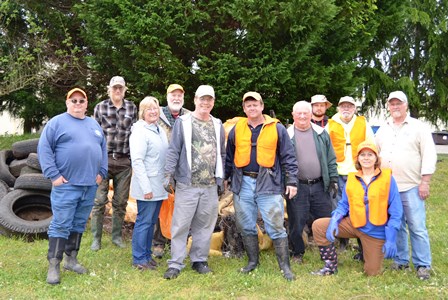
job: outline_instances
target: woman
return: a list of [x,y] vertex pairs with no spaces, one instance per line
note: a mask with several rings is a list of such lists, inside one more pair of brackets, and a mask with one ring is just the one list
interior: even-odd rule
[[151,248],[155,223],[157,222],[162,201],[168,197],[168,195],[163,186],[165,158],[168,147],[168,143],[166,133],[163,128],[158,125],[158,121],[160,113],[159,103],[157,99],[153,97],[145,97],[141,102],[139,108],[139,120],[133,125],[130,137],[130,150],[133,172],[131,180],[130,195],[137,200],[137,207],[138,211],[133,233],[132,242],[132,246],[133,266],[140,270],[156,269],[157,264],[152,258],[152,253]]
[[403,209],[397,186],[390,169],[379,169],[381,164],[376,146],[370,142],[364,141],[358,145],[355,166],[358,172],[349,173],[345,189],[337,207],[332,213],[332,218],[323,218],[315,221],[312,226],[315,240],[319,247],[320,255],[325,264],[323,268],[313,273],[315,275],[331,275],[337,273],[337,256],[334,244],[335,236],[339,238],[360,238],[364,253],[364,272],[369,276],[378,275],[381,271],[383,258],[393,258],[397,252],[396,241],[396,236],[400,225]]

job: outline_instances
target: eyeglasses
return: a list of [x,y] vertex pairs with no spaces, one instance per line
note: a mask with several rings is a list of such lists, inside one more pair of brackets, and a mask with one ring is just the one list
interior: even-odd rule
[[341,105],[339,105],[339,108],[346,109],[351,109],[355,108],[355,105],[345,104]]
[[74,104],[82,104],[86,102],[86,99],[75,99],[71,98],[73,99],[68,99]]

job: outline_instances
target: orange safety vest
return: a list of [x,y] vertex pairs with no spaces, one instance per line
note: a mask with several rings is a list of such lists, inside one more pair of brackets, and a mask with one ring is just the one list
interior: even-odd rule
[[[332,143],[336,156],[338,162],[343,162],[345,159],[346,140],[343,126],[339,123],[329,118],[328,122],[329,128],[329,132]],[[358,145],[366,139],[366,125],[367,123],[365,117],[361,116],[357,116],[354,124],[350,133],[350,142],[352,149],[352,157],[355,162],[357,153],[357,149]]]
[[[258,165],[269,168],[273,167],[275,162],[277,146],[278,136],[276,124],[280,121],[267,115],[264,115],[265,121],[258,137],[256,145],[257,153],[257,161]],[[247,118],[241,118],[235,126],[235,153],[234,162],[237,168],[241,168],[249,165],[252,146],[251,140],[252,132],[249,127]]]
[[[376,169],[375,174],[376,178],[369,184],[367,192],[369,211],[369,222],[378,227],[387,223],[388,217],[388,203],[391,180],[391,169]],[[346,191],[348,199],[350,219],[353,226],[357,228],[365,226],[367,222],[366,217],[366,208],[364,202],[365,191],[360,181],[357,177],[361,176],[360,170],[359,172],[352,172],[348,174],[346,186]]]

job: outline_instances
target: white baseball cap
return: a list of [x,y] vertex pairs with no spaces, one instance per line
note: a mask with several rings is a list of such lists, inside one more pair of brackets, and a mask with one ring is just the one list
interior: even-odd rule
[[390,93],[388,98],[387,101],[389,101],[393,99],[397,99],[401,101],[402,102],[407,103],[407,96],[403,93],[405,92],[399,91],[395,91]]
[[215,93],[213,87],[209,85],[200,85],[197,89],[195,93],[195,96],[200,97],[206,96],[210,96],[213,98],[215,98]]
[[119,85],[123,87],[125,87],[126,86],[124,78],[120,76],[115,76],[111,78],[109,85],[109,87],[113,87],[114,86]]
[[341,97],[338,104],[339,106],[340,104],[345,102],[350,103],[356,106],[356,104],[354,98],[349,96],[343,96],[345,97]]

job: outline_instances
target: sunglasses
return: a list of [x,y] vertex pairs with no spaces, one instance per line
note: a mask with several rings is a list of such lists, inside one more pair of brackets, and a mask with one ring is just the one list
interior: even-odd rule
[[74,104],[82,104],[86,102],[86,99],[68,99]]

